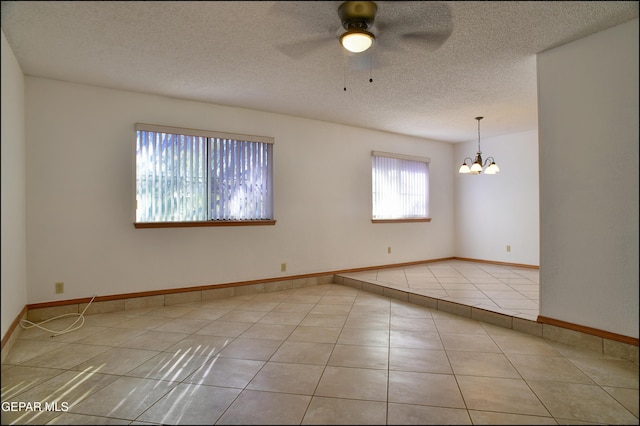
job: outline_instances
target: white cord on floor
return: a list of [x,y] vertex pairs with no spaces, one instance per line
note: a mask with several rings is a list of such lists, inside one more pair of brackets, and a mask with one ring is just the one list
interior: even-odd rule
[[[70,313],[61,315],[36,323],[23,319],[20,322],[20,326],[24,329],[30,329],[36,327],[48,332],[52,333],[52,337],[68,333],[69,332],[74,331],[82,327],[84,323],[84,314],[92,303],[96,296],[94,295],[89,302],[85,308],[81,313]],[[60,331],[52,330],[42,326],[42,324],[58,319],[70,316],[79,316],[73,323],[63,330]],[[74,325],[81,319],[81,323],[77,326]]]

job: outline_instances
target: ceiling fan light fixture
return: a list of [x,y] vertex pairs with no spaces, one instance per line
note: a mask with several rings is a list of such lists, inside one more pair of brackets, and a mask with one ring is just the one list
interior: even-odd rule
[[349,51],[353,53],[358,53],[363,52],[370,48],[375,40],[375,36],[371,33],[363,29],[351,29],[342,34],[340,38],[340,42],[343,47]]

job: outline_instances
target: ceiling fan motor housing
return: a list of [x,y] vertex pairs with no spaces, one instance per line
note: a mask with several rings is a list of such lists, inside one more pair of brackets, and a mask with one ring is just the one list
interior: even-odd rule
[[338,10],[338,14],[341,20],[343,27],[347,30],[356,28],[367,29],[373,24],[377,10],[377,5],[371,1],[346,1],[339,6]]

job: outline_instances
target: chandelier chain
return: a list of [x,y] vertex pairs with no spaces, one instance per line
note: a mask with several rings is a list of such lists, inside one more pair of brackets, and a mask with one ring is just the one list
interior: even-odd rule
[[480,120],[484,117],[476,117],[476,118],[478,125],[478,132],[477,130],[478,136],[478,154],[482,153],[481,152],[480,143]]

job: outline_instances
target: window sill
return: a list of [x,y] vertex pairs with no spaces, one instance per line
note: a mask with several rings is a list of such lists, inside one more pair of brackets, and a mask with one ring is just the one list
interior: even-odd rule
[[414,219],[372,219],[371,222],[374,223],[402,223],[423,222],[431,222],[431,218],[418,218]]
[[152,228],[167,228],[190,227],[200,227],[223,226],[267,226],[276,224],[276,220],[250,220],[236,221],[229,220],[225,221],[204,221],[182,222],[143,222],[141,223],[135,222],[133,226],[137,229]]

